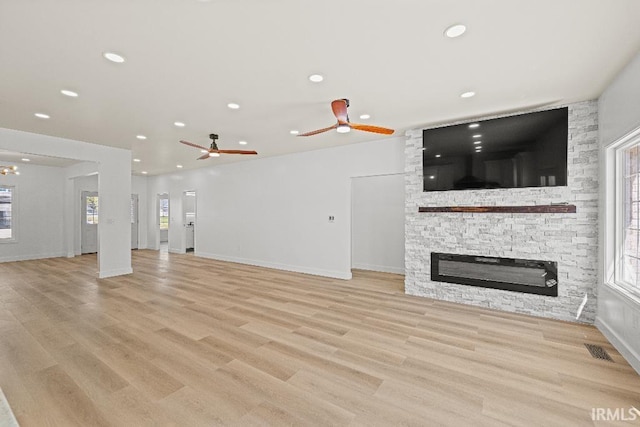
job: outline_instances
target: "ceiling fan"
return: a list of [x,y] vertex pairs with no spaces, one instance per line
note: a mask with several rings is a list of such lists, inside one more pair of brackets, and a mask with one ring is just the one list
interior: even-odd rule
[[337,119],[337,123],[329,127],[305,133],[300,134],[297,136],[310,136],[336,129],[340,133],[347,133],[352,129],[381,134],[390,135],[394,133],[393,129],[363,124],[351,123],[348,116],[347,110],[349,106],[349,99],[340,99],[332,101],[331,106],[334,114]]
[[221,154],[232,154],[253,155],[257,155],[258,153],[252,150],[220,150],[217,145],[216,140],[220,137],[216,134],[210,134],[209,136],[212,141],[209,149],[203,146],[186,141],[180,139],[180,143],[200,149],[205,154],[198,158],[198,160],[206,159],[210,157],[217,157]]

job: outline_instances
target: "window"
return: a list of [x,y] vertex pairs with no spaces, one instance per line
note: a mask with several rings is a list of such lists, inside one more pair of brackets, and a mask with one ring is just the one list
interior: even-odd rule
[[161,230],[165,230],[169,228],[169,200],[167,199],[160,199],[160,213],[159,211],[160,228]]
[[635,137],[616,147],[616,201],[614,205],[615,213],[615,232],[617,244],[614,246],[615,268],[614,280],[616,285],[633,294],[640,295],[640,137]]
[[86,224],[98,224],[99,204],[98,200],[98,196],[86,196]]
[[0,240],[14,240],[15,236],[14,223],[12,215],[12,210],[14,202],[14,187],[8,186],[0,186]]

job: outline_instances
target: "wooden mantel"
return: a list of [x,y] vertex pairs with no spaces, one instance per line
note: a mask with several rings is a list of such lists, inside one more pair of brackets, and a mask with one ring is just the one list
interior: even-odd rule
[[576,206],[567,204],[554,204],[550,205],[515,206],[449,206],[427,207],[419,207],[419,212],[424,213],[576,213]]

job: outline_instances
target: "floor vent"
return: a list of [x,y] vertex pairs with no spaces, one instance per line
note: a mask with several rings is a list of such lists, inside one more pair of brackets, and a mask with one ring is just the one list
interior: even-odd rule
[[590,344],[585,344],[586,347],[590,353],[593,358],[604,360],[612,362],[614,361],[602,346]]

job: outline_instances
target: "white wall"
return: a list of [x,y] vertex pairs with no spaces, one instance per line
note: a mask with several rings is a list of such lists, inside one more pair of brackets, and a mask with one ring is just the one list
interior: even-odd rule
[[65,174],[63,168],[21,164],[19,166],[20,176],[12,175],[0,176],[0,185],[6,185],[15,186],[15,198],[13,204],[13,225],[17,240],[13,242],[0,242],[0,262],[65,256],[64,223],[63,219],[64,205]]
[[384,175],[352,178],[352,268],[359,269],[404,274],[405,240],[405,220],[404,174]]
[[[605,284],[612,269],[610,265],[605,264],[605,248],[612,245],[614,236],[605,231],[604,222],[600,228],[600,243],[601,248],[600,261],[601,281],[599,285],[598,306],[596,325],[636,369],[640,374],[640,300],[627,295]],[[604,150],[608,146],[640,126],[640,53],[632,61],[616,78],[600,97],[599,102],[600,141],[601,147],[601,164],[605,164]],[[607,167],[602,168],[601,182],[608,184],[601,186],[600,204],[601,208],[601,218],[605,218],[607,203],[606,189],[614,172],[607,161]]]
[[[169,238],[171,251],[184,252],[182,201],[182,193],[186,190],[196,190],[197,197],[196,255],[218,259],[347,279],[351,276],[351,178],[358,176],[402,173],[404,169],[404,138],[396,137],[377,141],[289,155],[252,160],[149,178],[149,225],[155,222],[156,194],[166,192],[170,194],[170,227]],[[157,241],[157,227],[149,227],[149,241]],[[335,222],[328,223],[328,215],[335,216]],[[209,160],[215,166],[215,159]]]
[[[99,175],[99,189],[101,200],[101,215],[105,220],[98,224],[99,239],[98,260],[99,278],[131,273],[131,253],[129,249],[131,244],[130,209],[131,177],[131,151],[78,141],[8,129],[0,128],[0,148],[9,151],[65,158],[97,163]],[[64,228],[65,253],[73,254],[73,214],[74,205],[73,182],[65,181],[60,185],[64,190],[64,206],[61,224]]]

